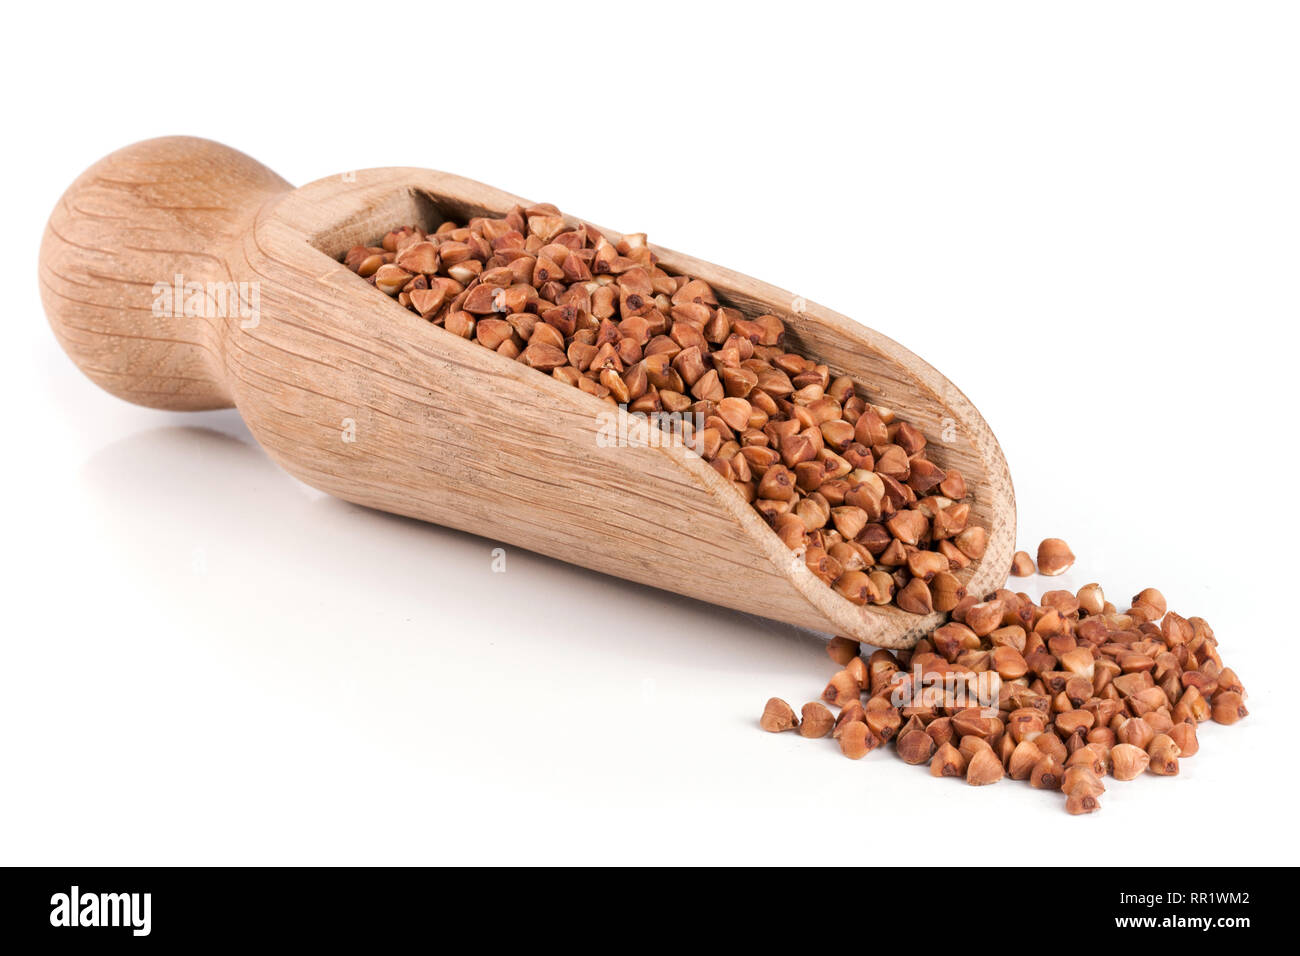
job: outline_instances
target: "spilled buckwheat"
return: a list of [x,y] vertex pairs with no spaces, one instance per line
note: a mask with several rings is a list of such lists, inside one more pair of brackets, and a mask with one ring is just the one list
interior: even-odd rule
[[[965,596],[952,608],[950,620],[908,651],[875,650],[867,660],[848,656],[852,640],[836,637],[827,652],[842,668],[832,678],[822,698],[840,708],[834,735],[853,742],[845,754],[858,758],[893,740],[897,754],[908,764],[927,764],[932,777],[963,777],[971,785],[993,784],[1006,776],[1045,790],[1061,791],[1071,815],[1098,811],[1106,777],[1125,782],[1146,773],[1177,776],[1181,760],[1198,752],[1197,725],[1208,720],[1231,725],[1246,716],[1246,693],[1235,672],[1223,665],[1212,628],[1200,617],[1185,618],[1167,608],[1165,597],[1153,587],[1139,592],[1121,614],[1094,582],[1076,591],[1049,590],[1036,603],[1028,595],[1004,589],[982,596]],[[1048,539],[1039,554],[1058,556],[1046,573],[1054,572],[1070,549],[1060,539]]]
[[704,281],[662,270],[641,233],[615,241],[545,204],[511,209],[504,217],[442,223],[430,234],[415,226],[396,227],[373,246],[355,246],[342,257],[347,267],[430,323],[636,414],[689,413],[701,427],[679,426],[687,442],[760,513],[781,539],[817,577],[853,604],[893,605],[915,614],[952,611],[966,596],[957,573],[984,555],[988,531],[972,522],[965,481],[957,469],[942,469],[927,458],[927,437],[887,408],[867,402],[860,384],[788,346],[785,322],[775,314],[752,315],[732,306]]

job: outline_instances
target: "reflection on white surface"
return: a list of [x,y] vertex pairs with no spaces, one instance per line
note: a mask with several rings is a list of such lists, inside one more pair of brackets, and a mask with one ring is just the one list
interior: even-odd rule
[[[589,813],[615,808],[636,813],[689,800],[697,780],[718,783],[715,747],[680,747],[684,735],[708,738],[740,731],[748,745],[772,743],[753,728],[754,676],[765,691],[815,697],[826,677],[821,639],[796,628],[731,612],[508,548],[505,573],[492,571],[494,541],[347,504],[305,487],[278,469],[253,442],[232,412],[203,415],[200,424],[145,428],[102,445],[75,474],[77,533],[57,549],[79,593],[52,609],[26,649],[26,667],[54,667],[9,698],[57,739],[75,739],[89,729],[121,746],[88,750],[33,785],[25,799],[73,805],[121,760],[132,761],[132,782],[100,797],[125,814],[147,811],[174,824],[175,853],[240,851],[239,821],[248,814],[277,814],[283,827],[276,847],[304,853],[314,821],[376,800],[426,815],[529,814],[568,803],[579,784]],[[765,761],[729,768],[725,789],[754,786],[773,771]],[[43,744],[35,737],[8,741],[19,757]],[[204,818],[203,834],[187,829],[191,813]],[[431,818],[423,838],[436,839],[440,823]],[[121,851],[124,845],[106,836],[98,845]],[[33,834],[29,854],[46,845]]]

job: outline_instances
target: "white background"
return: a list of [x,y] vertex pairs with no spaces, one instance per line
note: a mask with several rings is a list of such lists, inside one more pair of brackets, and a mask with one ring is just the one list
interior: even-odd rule
[[[959,4],[645,5],[340,5],[222,4],[219,12],[171,4],[15,7],[3,35],[5,262],[3,639],[0,662],[0,862],[49,864],[374,862],[865,863],[887,833],[890,860],[954,864],[907,851],[910,833],[962,835],[961,863],[995,863],[1008,846],[1040,863],[1295,863],[1295,476],[1294,374],[1300,244],[1297,18],[1284,4]],[[768,280],[882,330],[930,360],[974,399],[1000,438],[1017,484],[1022,548],[1062,535],[1080,558],[1068,586],[1099,580],[1118,601],[1152,584],[1183,614],[1206,616],[1250,692],[1251,718],[1231,729],[1209,725],[1180,778],[1111,783],[1098,815],[1068,818],[1061,799],[1009,781],[982,790],[935,779],[884,752],[850,763],[832,742],[762,734],[755,722],[768,696],[814,700],[833,669],[817,636],[604,577],[511,548],[505,575],[490,572],[493,542],[352,507],[296,483],[263,456],[233,411],[184,416],[129,406],[94,388],[59,351],[38,302],[35,261],[44,221],[65,186],[101,155],[139,139],[176,132],[207,136],[247,151],[296,184],[364,166],[416,165],[456,172]]]

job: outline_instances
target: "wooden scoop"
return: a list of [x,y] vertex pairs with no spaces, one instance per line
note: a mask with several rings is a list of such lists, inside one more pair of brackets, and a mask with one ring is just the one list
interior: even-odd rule
[[[704,461],[679,444],[609,447],[610,420],[626,416],[614,406],[430,324],[371,287],[337,260],[351,246],[371,243],[397,223],[432,229],[449,217],[500,216],[523,199],[467,179],[417,168],[372,169],[333,177],[296,189],[250,157],[211,141],[179,137],[141,141],[92,165],[66,192],[49,220],[40,254],[40,291],[55,335],[84,373],[107,391],[134,403],[172,411],[237,407],[252,434],[281,466],[307,484],[352,502],[456,528],[682,595],[880,646],[905,648],[942,621],[942,615],[916,616],[891,607],[857,607],[812,575],[742,497]],[[1013,550],[1016,512],[1010,474],[996,439],[974,406],[942,375],[895,342],[822,307],[728,269],[654,246],[663,269],[704,278],[723,302],[752,314],[775,313],[786,322],[790,347],[854,378],[870,402],[896,410],[928,435],[933,462],[960,469],[972,496],[971,520],[990,530],[987,554],[962,574],[974,594],[1003,586]],[[204,291],[187,314],[176,284],[200,283]],[[627,433],[647,439],[646,423],[631,419]]]

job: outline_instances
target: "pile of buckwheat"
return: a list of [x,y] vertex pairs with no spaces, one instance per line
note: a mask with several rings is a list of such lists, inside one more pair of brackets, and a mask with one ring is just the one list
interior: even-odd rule
[[[802,736],[836,738],[844,755],[856,760],[892,740],[899,756],[909,764],[927,764],[933,777],[962,777],[973,786],[995,783],[1005,776],[1064,794],[1066,811],[1076,815],[1099,810],[1104,777],[1128,781],[1146,772],[1170,777],[1179,773],[1179,759],[1198,753],[1197,724],[1209,720],[1231,725],[1247,715],[1244,689],[1236,674],[1221,662],[1212,628],[1199,617],[1184,618],[1167,608],[1164,596],[1152,587],[1139,592],[1122,614],[1105,597],[1099,584],[1088,584],[1076,591],[1048,590],[1037,603],[1025,594],[1003,589],[983,598],[966,596],[952,609],[951,620],[908,651],[877,650],[865,661],[856,642],[833,637],[827,651],[840,666],[819,700],[805,704],[799,717],[783,699],[769,699],[759,724],[767,731],[797,730]],[[1039,548],[1039,571],[1059,575],[1074,561],[1064,541],[1048,538]],[[1034,562],[1019,551],[1013,565],[1015,575],[1033,574]]]
[[956,573],[984,556],[987,529],[971,523],[965,480],[956,469],[942,470],[926,457],[926,437],[889,409],[868,403],[852,378],[831,375],[827,366],[785,347],[785,322],[774,314],[750,316],[720,303],[712,287],[700,279],[664,272],[642,234],[626,235],[615,244],[588,225],[566,220],[554,206],[513,207],[503,218],[471,218],[465,226],[446,221],[430,234],[413,225],[393,229],[374,246],[355,246],[344,255],[344,264],[407,308],[446,330],[635,413],[689,413],[683,429],[687,442],[760,513],[813,574],[854,604],[894,605],[914,614],[953,610],[966,593]]

